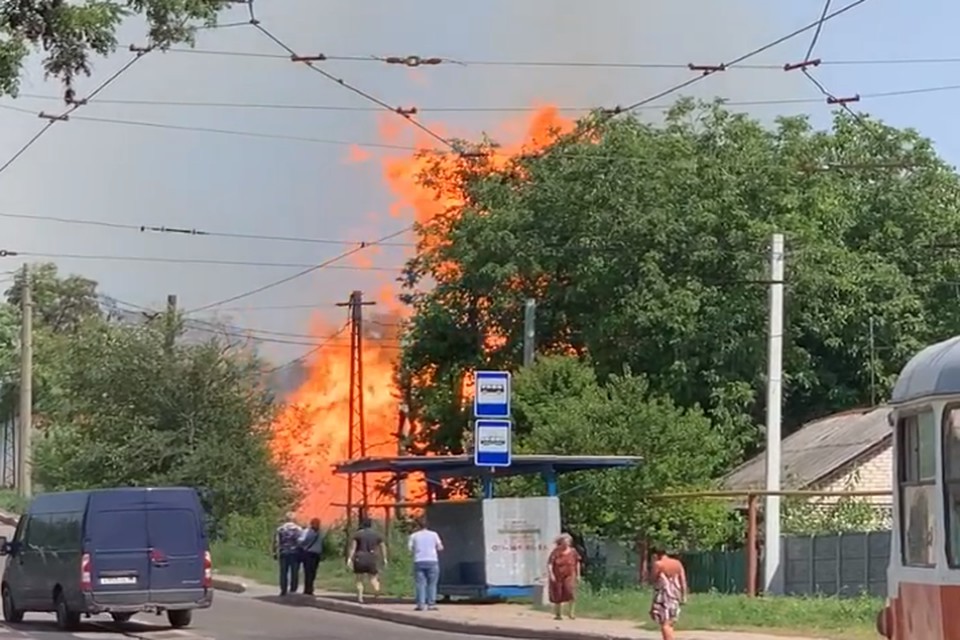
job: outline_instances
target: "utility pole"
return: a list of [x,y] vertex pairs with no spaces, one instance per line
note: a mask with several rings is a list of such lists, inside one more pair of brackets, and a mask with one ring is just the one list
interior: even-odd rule
[[[766,427],[766,491],[778,493],[781,489],[781,472],[782,368],[783,319],[784,309],[784,234],[774,234],[771,248],[770,277]],[[772,594],[780,594],[783,590],[783,574],[781,570],[781,496],[768,494],[765,498],[764,523],[764,583],[765,591]]]
[[21,296],[21,333],[19,418],[18,422],[19,430],[18,480],[17,485],[21,496],[28,499],[32,497],[32,442],[32,381],[33,373],[32,344],[32,314],[33,310],[31,273],[28,264],[23,266],[23,282]]
[[535,355],[535,328],[536,306],[536,299],[530,298],[525,301],[524,316],[523,364],[525,367],[533,364]]
[[[362,310],[364,306],[373,306],[375,302],[363,300],[362,291],[353,291],[347,303],[338,303],[337,306],[348,308],[351,337],[350,349],[351,353],[349,411],[348,459],[352,460],[366,457],[366,440],[364,416],[364,395],[362,345]],[[350,532],[354,503],[354,474],[348,474],[346,528]],[[367,473],[361,473],[361,513],[366,513],[368,502]]]
[[870,354],[869,358],[870,376],[871,407],[876,407],[876,354],[875,331],[875,317],[871,315],[869,319],[869,348]]
[[171,353],[175,344],[177,332],[177,325],[178,321],[177,314],[178,300],[176,294],[169,294],[167,297],[167,308],[165,320],[165,349],[167,353]]

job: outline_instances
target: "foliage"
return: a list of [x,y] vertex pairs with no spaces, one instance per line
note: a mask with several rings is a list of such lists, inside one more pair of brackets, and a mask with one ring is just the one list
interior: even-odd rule
[[[582,534],[643,536],[674,548],[709,547],[727,541],[733,532],[729,514],[723,505],[706,501],[657,500],[651,496],[672,490],[704,488],[725,462],[728,451],[721,435],[712,429],[708,418],[696,409],[685,410],[676,407],[670,399],[651,391],[647,379],[627,373],[610,377],[604,385],[598,381],[590,365],[568,356],[544,357],[514,377],[516,451],[523,453],[584,455],[641,455],[644,462],[635,469],[587,472],[560,477],[565,526]],[[523,480],[513,484],[514,492],[525,491]]]
[[25,61],[33,51],[43,51],[43,68],[48,76],[56,77],[64,83],[69,98],[74,80],[81,75],[90,76],[92,69],[91,57],[105,56],[117,50],[116,32],[126,18],[140,15],[146,19],[151,46],[163,48],[182,42],[192,43],[197,26],[214,26],[218,12],[230,4],[231,0],[87,0],[83,2],[72,2],[68,0],[9,0],[0,6],[0,94],[16,95]]
[[[868,499],[851,496],[842,496],[834,500],[812,500],[801,498],[784,498],[781,513],[783,533],[787,535],[809,535],[872,531],[888,529],[890,525],[883,512],[885,507],[872,502]],[[855,489],[855,482],[850,481],[844,490],[851,491]]]
[[[47,329],[55,333],[73,332],[86,318],[102,316],[97,293],[97,282],[78,275],[61,277],[55,263],[44,263],[32,266],[30,271],[31,293],[34,315],[34,321],[37,328]],[[6,292],[6,301],[16,309],[21,308],[24,277],[22,270],[15,274],[12,286]]]
[[272,407],[266,392],[259,387],[259,363],[247,354],[214,342],[168,346],[163,326],[111,324],[92,317],[79,325],[74,334],[47,343],[43,356],[56,362],[54,380],[42,403],[42,436],[35,444],[35,479],[49,491],[87,487],[157,485],[185,485],[198,487],[217,528],[231,514],[247,515],[276,514],[294,498],[276,466],[269,448],[269,423]]
[[[783,231],[788,242],[784,401],[786,431],[810,419],[869,401],[872,373],[883,395],[904,361],[926,343],[960,331],[960,312],[951,283],[959,279],[960,253],[935,247],[952,244],[960,229],[957,176],[915,131],[894,129],[865,117],[862,122],[838,112],[830,131],[814,131],[804,117],[781,118],[772,128],[720,106],[680,101],[657,126],[629,116],[596,123],[590,140],[564,137],[546,153],[523,155],[501,166],[473,157],[456,161],[425,158],[424,184],[450,203],[450,184],[456,185],[465,203],[421,227],[421,251],[405,268],[406,301],[414,310],[402,359],[401,383],[411,388],[411,413],[425,427],[423,448],[457,451],[468,416],[459,396],[462,375],[477,367],[514,368],[520,365],[524,298],[538,300],[536,330],[539,353],[587,353],[602,379],[628,369],[646,376],[650,389],[683,407],[703,407],[734,460],[757,443],[763,411],[767,303],[766,270],[771,234]],[[875,322],[875,350],[868,335],[871,317]],[[484,338],[502,336],[502,345]]]

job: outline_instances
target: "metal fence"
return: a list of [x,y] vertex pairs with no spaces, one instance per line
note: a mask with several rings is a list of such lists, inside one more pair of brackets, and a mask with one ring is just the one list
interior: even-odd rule
[[865,533],[847,533],[832,535],[798,536],[785,537],[782,545],[784,580],[784,589],[787,594],[807,595],[812,594],[853,596],[865,593],[881,596],[886,595],[886,574],[890,553],[891,535],[889,530]]
[[[804,536],[784,536],[781,549],[785,593],[795,595],[855,596],[865,593],[882,596],[886,594],[886,574],[890,551],[890,531],[866,532]],[[688,552],[681,555],[692,592],[744,593],[746,589],[747,558],[745,549]],[[633,543],[608,540],[590,540],[586,542],[588,566],[593,580],[612,586],[639,583],[638,557]],[[758,563],[758,573],[762,573],[762,559]]]

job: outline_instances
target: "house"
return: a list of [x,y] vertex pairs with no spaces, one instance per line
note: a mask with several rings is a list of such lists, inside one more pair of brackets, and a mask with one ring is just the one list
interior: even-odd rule
[[[836,491],[854,490],[861,491],[893,491],[893,431],[888,420],[889,407],[881,407],[846,411],[808,423],[782,441],[782,460],[781,485],[784,490]],[[732,491],[762,490],[765,486],[765,452],[741,464],[722,479],[722,488]],[[892,498],[887,495],[863,498],[886,508],[892,504]]]

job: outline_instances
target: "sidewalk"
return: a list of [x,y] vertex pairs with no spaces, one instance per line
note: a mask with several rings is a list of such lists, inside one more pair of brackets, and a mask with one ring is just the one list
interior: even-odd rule
[[[359,605],[348,594],[320,593],[314,598],[298,594],[280,598],[274,588],[230,576],[218,575],[218,583],[231,586],[231,591],[273,603],[289,606],[303,606],[445,632],[512,638],[541,638],[545,640],[660,640],[659,632],[640,630],[633,621],[584,619],[555,621],[550,613],[535,610],[521,605],[501,604],[443,604],[437,612],[415,612],[410,602],[394,599],[370,600],[364,605]],[[678,631],[677,640],[819,640],[814,638],[790,637],[738,632]]]

